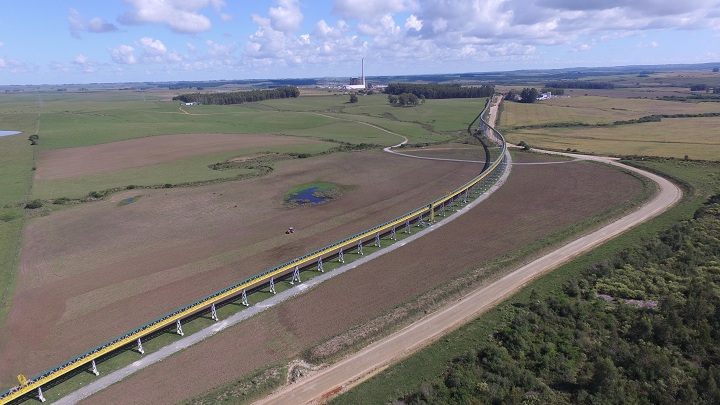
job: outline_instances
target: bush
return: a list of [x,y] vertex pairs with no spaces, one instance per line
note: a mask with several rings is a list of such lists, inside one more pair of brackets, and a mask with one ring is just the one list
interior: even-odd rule
[[36,199],[26,203],[25,208],[28,209],[38,209],[43,207],[43,203],[41,200],[37,199]]
[[99,199],[103,197],[104,195],[103,193],[95,191],[92,191],[87,195],[92,198]]

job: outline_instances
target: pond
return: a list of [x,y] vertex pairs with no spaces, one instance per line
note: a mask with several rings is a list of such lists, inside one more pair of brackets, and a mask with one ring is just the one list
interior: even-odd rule
[[327,195],[326,194],[327,189],[315,186],[309,187],[290,194],[289,198],[287,200],[288,203],[296,205],[313,204],[317,204],[325,202],[332,199],[332,197]]
[[0,136],[6,136],[19,134],[21,133],[20,131],[6,130],[0,130]]
[[311,187],[299,191],[291,196],[291,200],[294,200],[295,203],[300,205],[310,203],[320,203],[325,201],[329,198],[327,197],[314,194],[319,190],[319,187]]

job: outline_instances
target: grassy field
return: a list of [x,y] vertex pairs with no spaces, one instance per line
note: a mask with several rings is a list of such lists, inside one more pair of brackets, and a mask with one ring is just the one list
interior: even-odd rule
[[686,158],[701,160],[718,160],[720,156],[720,142],[715,134],[720,117],[662,118],[661,122],[650,122],[619,125],[611,125],[617,121],[628,121],[651,115],[668,114],[691,114],[720,113],[720,103],[696,103],[647,99],[630,99],[614,97],[582,96],[580,97],[557,98],[531,104],[504,102],[500,126],[509,142],[518,143],[523,141],[534,147],[561,150],[575,150],[587,153],[614,155],[635,155]]
[[38,113],[33,110],[34,104],[22,102],[16,103],[9,103],[0,98],[0,130],[20,130],[22,134],[0,137],[0,167],[2,171],[0,178],[0,326],[7,313],[14,288],[15,273],[18,265],[19,249],[19,243],[24,222],[24,212],[22,204],[31,191],[34,161],[33,149],[26,138],[35,132],[38,120]]
[[518,311],[518,304],[528,304],[531,291],[535,291],[543,297],[553,294],[568,280],[589,266],[622,250],[627,246],[641,243],[648,235],[660,232],[680,220],[691,218],[696,209],[711,195],[720,192],[720,165],[716,163],[683,162],[662,160],[635,162],[640,166],[662,173],[682,183],[686,190],[686,196],[680,204],[661,216],[628,232],[550,273],[525,287],[522,291],[476,320],[454,332],[413,356],[394,365],[371,379],[331,402],[335,404],[362,404],[393,403],[405,393],[417,391],[425,383],[441,375],[454,358],[460,354],[469,352],[488,339],[507,322],[511,315]]
[[606,127],[525,129],[510,132],[507,136],[509,142],[517,143],[523,141],[535,147],[564,150],[570,149],[589,153],[609,155],[635,155],[686,158],[701,160],[720,160],[720,141],[715,132],[720,121],[718,117],[710,118],[678,118],[664,119],[660,122],[644,123]]
[[716,113],[720,112],[720,103],[692,103],[646,99],[617,98],[594,96],[571,96],[573,97],[555,98],[531,104],[505,102],[500,125],[501,132],[528,125],[536,126],[549,124],[564,123],[608,124],[618,121],[629,120],[655,114],[689,114]]
[[[64,197],[72,199],[80,199],[92,191],[102,191],[123,188],[132,185],[138,187],[163,187],[167,184],[174,186],[183,185],[197,185],[220,180],[229,180],[250,177],[264,173],[264,167],[241,166],[222,170],[213,170],[210,166],[239,156],[256,153],[272,153],[281,156],[285,159],[289,159],[288,153],[302,153],[313,154],[326,152],[335,145],[331,143],[320,143],[300,146],[279,147],[238,150],[232,150],[180,159],[169,162],[85,176],[77,176],[65,179],[35,179],[31,199],[51,200]],[[268,158],[263,164],[273,164],[272,159]]]

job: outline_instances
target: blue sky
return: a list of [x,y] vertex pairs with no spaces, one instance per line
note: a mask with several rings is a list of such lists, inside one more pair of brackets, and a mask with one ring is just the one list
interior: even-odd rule
[[18,0],[4,2],[0,17],[0,84],[48,84],[315,77],[346,77],[359,75],[359,60],[365,57],[366,75],[397,75],[650,64],[720,62],[720,0],[384,0]]

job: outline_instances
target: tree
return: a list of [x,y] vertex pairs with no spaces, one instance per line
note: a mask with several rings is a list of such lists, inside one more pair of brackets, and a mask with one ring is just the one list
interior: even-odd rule
[[538,100],[537,99],[539,94],[537,90],[538,89],[533,88],[527,89],[529,88],[524,88],[520,94],[521,99],[520,102],[525,103],[533,103]]
[[357,95],[353,93],[350,96],[349,102],[352,103],[357,103],[359,101]]
[[39,135],[35,134],[28,136],[28,139],[31,143],[31,145],[37,145],[39,137]]
[[720,72],[720,67],[714,67],[712,71],[716,73],[719,72]]

